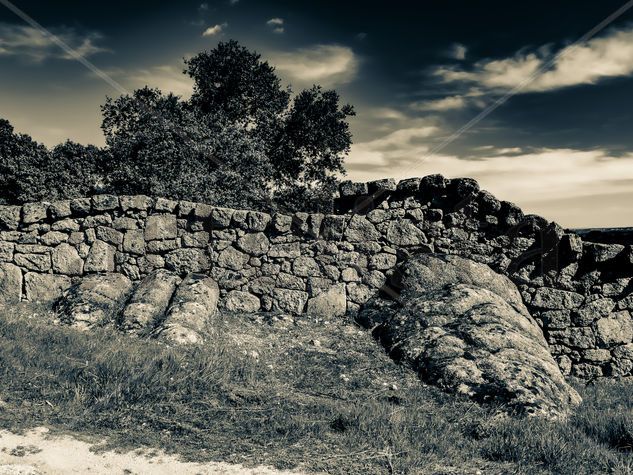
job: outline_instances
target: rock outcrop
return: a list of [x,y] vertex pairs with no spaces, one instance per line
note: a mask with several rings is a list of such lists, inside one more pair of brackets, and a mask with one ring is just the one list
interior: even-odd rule
[[127,300],[133,288],[132,282],[122,274],[113,273],[109,274],[96,274],[88,276],[65,292],[57,306],[62,322],[83,329],[87,329],[96,326],[113,323]]
[[428,254],[421,254],[411,258],[401,265],[391,281],[392,299],[380,296],[368,301],[359,314],[358,319],[364,326],[371,328],[393,357],[406,363],[416,370],[423,380],[441,387],[448,391],[467,395],[478,401],[487,401],[506,405],[513,412],[559,417],[566,415],[571,408],[580,402],[580,398],[574,389],[566,383],[550,352],[540,327],[528,312],[515,285],[506,277],[496,273],[488,266],[456,256]]
[[216,282],[203,274],[189,274],[178,287],[173,297],[165,318],[161,323],[158,333],[159,338],[175,344],[200,344],[204,339],[202,334],[208,327],[217,310],[217,306],[219,298],[219,288]]

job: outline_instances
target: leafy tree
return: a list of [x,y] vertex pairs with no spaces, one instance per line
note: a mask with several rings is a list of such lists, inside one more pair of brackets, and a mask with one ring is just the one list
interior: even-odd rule
[[347,118],[354,115],[354,109],[349,105],[339,106],[339,95],[334,91],[324,91],[318,86],[302,91],[291,102],[289,89],[283,90],[273,67],[261,59],[260,55],[250,51],[235,41],[220,42],[214,50],[200,53],[186,62],[186,72],[194,81],[194,92],[190,101],[190,106],[205,116],[221,113],[228,122],[245,128],[251,136],[262,142],[272,163],[273,173],[269,178],[275,190],[276,200],[282,207],[293,210],[325,210],[330,208],[339,175],[344,174],[343,159],[350,149],[351,139]]
[[14,128],[6,119],[0,119],[0,199],[6,203],[16,203],[39,200],[45,198],[47,194],[44,184],[46,180],[45,169],[49,156],[46,147],[36,142],[29,136],[25,134],[14,133]]
[[240,45],[237,41],[232,40],[227,42],[220,42],[214,50],[202,52],[185,61],[186,68],[184,72],[194,80],[194,92],[189,102],[204,114],[214,114],[220,111],[228,121],[255,128],[268,126],[287,110],[290,94],[290,90],[282,90],[280,80],[276,75],[272,66],[261,60],[261,56]]
[[69,140],[54,147],[49,154],[49,159],[44,169],[46,177],[45,183],[48,199],[64,199],[88,196],[104,189],[105,177],[105,172],[104,168],[108,160],[108,152],[93,145],[84,145]]
[[[172,94],[164,95],[159,90],[146,87],[114,100],[109,97],[102,107],[103,119],[102,126],[112,157],[112,162],[109,181],[111,187],[119,193],[136,193],[202,201],[236,207],[261,207],[268,197],[268,178],[271,174],[269,161],[258,142],[252,139],[243,128],[236,127],[219,113],[202,116]],[[236,177],[240,177],[240,183],[236,183]]]
[[326,211],[337,186],[338,181],[337,176],[345,174],[343,163],[344,156],[349,152],[351,144],[351,134],[346,118],[355,115],[353,107],[349,105],[339,106],[339,94],[333,90],[323,91],[319,85],[303,91],[295,97],[292,106],[284,119],[279,140],[270,151],[273,160],[276,165],[278,193],[282,201],[294,208],[302,207],[314,210]]

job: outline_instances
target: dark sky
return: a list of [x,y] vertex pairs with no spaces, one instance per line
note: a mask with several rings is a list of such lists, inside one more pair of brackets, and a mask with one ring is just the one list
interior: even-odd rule
[[[296,91],[315,83],[335,88],[359,113],[351,121],[355,144],[346,165],[351,178],[362,180],[391,176],[398,178],[438,172],[451,176],[474,176],[493,193],[567,226],[633,226],[633,212],[628,204],[633,196],[633,7],[579,45],[573,43],[622,6],[624,1],[497,2],[487,1],[312,1],[212,0],[169,2],[14,1],[14,5],[129,91],[146,84],[187,96],[192,85],[182,73],[182,58],[215,46],[218,41],[234,39],[261,53]],[[99,107],[106,95],[116,96],[122,93],[59,48],[48,36],[9,10],[0,0],[0,113],[18,129],[51,146],[68,138],[85,143],[102,144]],[[446,138],[518,85],[520,89],[509,100],[457,137]]]

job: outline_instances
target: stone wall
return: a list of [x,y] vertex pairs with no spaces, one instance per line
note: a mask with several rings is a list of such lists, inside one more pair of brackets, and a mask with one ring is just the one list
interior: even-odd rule
[[526,215],[514,204],[496,199],[470,179],[448,179],[434,175],[400,181],[384,180],[368,183],[345,182],[340,186],[339,214],[327,215],[298,213],[270,215],[253,211],[224,209],[203,204],[139,196],[100,195],[67,201],[0,207],[0,300],[9,303],[21,300],[51,301],[87,273],[121,272],[136,282],[156,269],[165,268],[177,273],[204,272],[215,278],[221,290],[221,305],[231,311],[276,311],[334,316],[356,311],[377,290],[395,292],[386,282],[394,277],[398,263],[413,253],[432,252],[458,254],[485,263],[517,283],[525,303],[542,327],[563,373],[584,377],[631,375],[633,371],[633,296],[630,285],[633,269],[631,246],[591,243],[538,216]]

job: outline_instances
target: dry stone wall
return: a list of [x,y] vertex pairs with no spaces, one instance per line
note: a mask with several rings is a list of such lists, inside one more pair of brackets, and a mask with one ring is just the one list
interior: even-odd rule
[[0,206],[0,301],[8,304],[22,300],[54,302],[70,286],[89,274],[118,272],[136,282],[159,268],[185,276],[189,272],[210,274],[220,287],[220,306],[235,312],[275,311],[333,316],[356,312],[377,291],[398,292],[388,284],[398,264],[411,254],[435,252],[461,255],[487,264],[516,283],[528,308],[541,326],[562,372],[586,378],[633,375],[633,292],[633,253],[629,245],[591,243],[538,216],[526,215],[514,204],[498,200],[470,179],[448,179],[436,175],[399,181],[383,180],[367,183],[341,183],[338,214],[326,215],[301,213],[268,215],[260,212],[213,207],[205,204],[148,197],[103,195],[51,203],[31,203],[20,206]]

